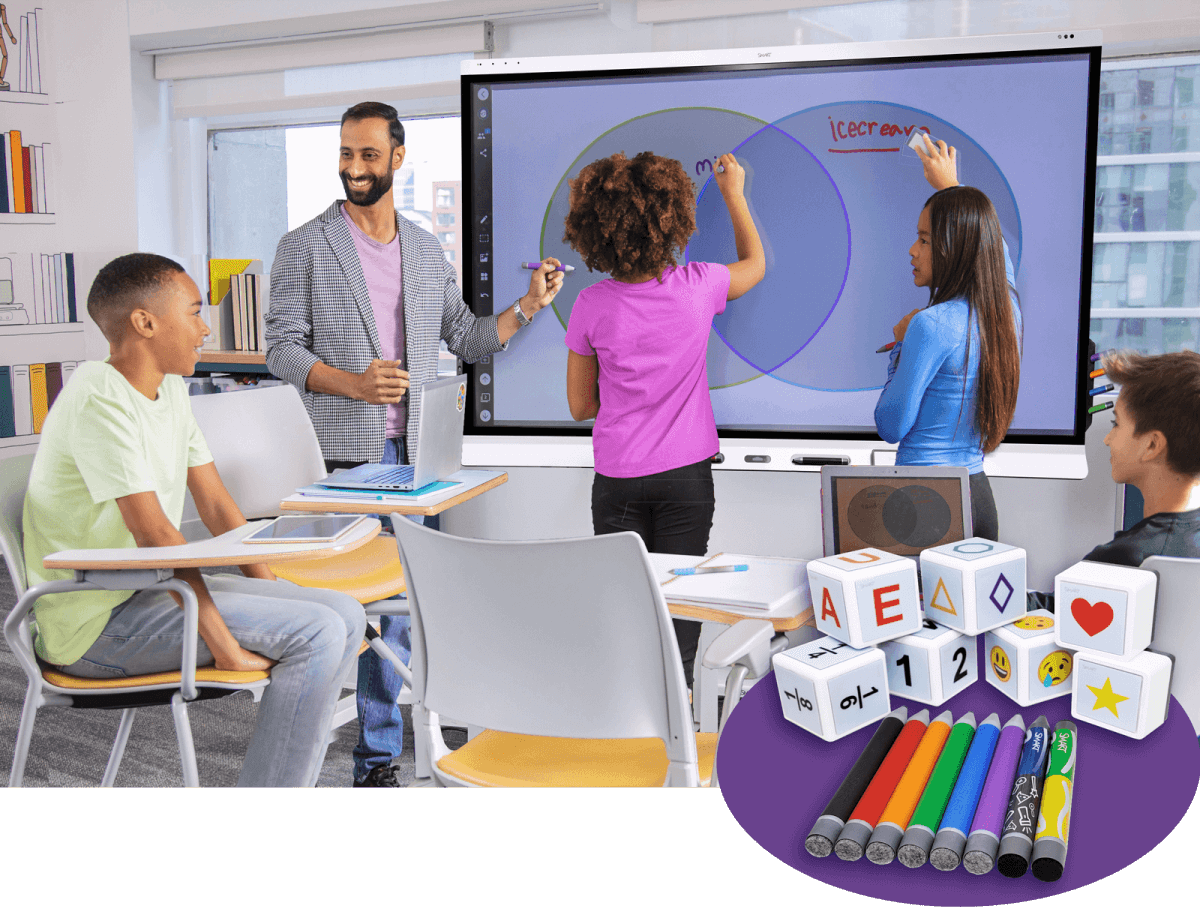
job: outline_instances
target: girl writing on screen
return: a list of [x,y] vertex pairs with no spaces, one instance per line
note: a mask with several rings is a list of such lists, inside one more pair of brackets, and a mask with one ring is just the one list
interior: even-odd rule
[[983,468],[983,456],[1001,444],[1015,413],[1020,375],[1020,312],[1014,297],[1014,274],[995,209],[985,194],[975,188],[957,185],[956,150],[940,140],[936,144],[925,134],[926,151],[918,149],[927,179],[936,189],[919,216],[917,239],[909,251],[915,285],[930,288],[929,305],[906,314],[893,328],[896,343],[891,350],[887,380],[876,406],[875,420],[881,439],[898,443],[896,465],[964,466],[969,470],[974,536],[998,540],[998,518],[991,488]]
[[[695,229],[695,190],[680,162],[645,152],[630,160],[618,153],[585,166],[570,184],[570,208],[563,237],[582,257],[589,268],[612,276],[583,290],[573,305],[567,331],[567,396],[574,420],[593,419],[595,473],[592,491],[592,515],[595,534],[636,531],[650,552],[705,555],[715,507],[711,461],[719,447],[706,370],[706,353],[713,318],[764,278],[765,254],[744,194],[745,172],[731,153],[721,156],[714,168],[714,179],[731,216],[738,261],[728,264],[676,261]],[[689,687],[700,628],[700,623],[675,620],[675,630]]]

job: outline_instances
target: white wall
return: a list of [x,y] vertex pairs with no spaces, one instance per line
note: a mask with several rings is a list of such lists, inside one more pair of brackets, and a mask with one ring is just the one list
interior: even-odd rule
[[[1200,18],[1194,5],[1173,0],[1059,0],[1055,2],[1000,3],[975,0],[872,0],[839,4],[761,0],[740,7],[709,0],[611,2],[602,12],[581,16],[508,19],[507,14],[552,3],[458,2],[412,3],[348,0],[340,4],[336,28],[346,29],[497,11],[494,56],[640,51],[909,38],[1103,27],[1109,54],[1200,49]],[[993,485],[1000,514],[1002,539],[1029,550],[1031,585],[1047,588],[1054,574],[1112,535],[1115,496],[1102,439],[1109,415],[1099,415],[1086,440],[1090,476],[1082,481],[994,479]],[[717,472],[717,510],[710,548],[811,557],[819,554],[820,518],[818,476],[806,473]],[[513,469],[508,484],[443,516],[444,527],[457,533],[498,538],[526,538],[590,534],[590,469]],[[317,0],[264,0],[253,5],[215,0],[182,4],[129,0],[131,42],[139,49],[309,31],[329,25]],[[205,208],[197,189],[183,195],[189,169],[194,185],[205,126],[262,123],[245,111],[222,118],[185,120],[193,152],[172,165],[161,148],[169,134],[170,113],[148,66],[134,64],[133,85],[139,97],[139,194],[173,194],[176,208]],[[175,215],[170,221],[140,202],[142,244],[177,254],[202,249],[204,215]],[[312,108],[291,110],[287,118],[302,121],[336,119],[344,105],[322,105],[314,98]],[[435,100],[408,100],[411,113],[439,105],[453,112],[458,100],[448,95]],[[755,9],[755,13],[729,16],[729,9]]]

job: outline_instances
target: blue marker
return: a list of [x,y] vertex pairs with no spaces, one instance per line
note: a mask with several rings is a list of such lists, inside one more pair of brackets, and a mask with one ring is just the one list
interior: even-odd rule
[[973,739],[944,814],[929,857],[934,868],[944,871],[954,870],[961,862],[969,831],[1001,731],[998,715],[994,712],[980,724]]
[[1115,385],[1109,384],[1089,390],[1088,395],[1093,396],[1110,392],[1115,391]]
[[722,573],[741,572],[748,571],[748,564],[737,564],[739,565],[715,566],[671,569],[670,573],[679,576],[699,575],[713,573]]
[[1039,811],[1042,785],[1052,736],[1045,716],[1040,716],[1028,729],[1013,785],[999,848],[998,869],[1006,878],[1022,877],[1028,868]]
[[[531,270],[538,269],[542,266],[542,261],[537,262],[522,262],[520,266],[523,269],[527,269]],[[555,271],[566,273],[571,273],[576,269],[572,266],[563,264],[555,268]]]

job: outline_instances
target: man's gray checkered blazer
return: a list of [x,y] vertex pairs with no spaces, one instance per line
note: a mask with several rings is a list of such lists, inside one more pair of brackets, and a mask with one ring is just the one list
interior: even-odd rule
[[[299,389],[326,459],[380,461],[385,439],[386,405],[373,405],[356,399],[307,391],[304,386],[310,369],[317,361],[358,375],[382,354],[369,295],[352,236],[340,211],[340,199],[318,217],[285,235],[280,241],[270,276],[270,306],[266,318],[267,366],[271,373]],[[440,339],[445,339],[451,351],[469,363],[504,348],[499,341],[495,315],[476,318],[464,302],[453,271],[435,237],[397,214],[397,227],[401,244],[406,367],[410,374],[406,442],[411,459],[416,450],[422,384],[436,380]]]

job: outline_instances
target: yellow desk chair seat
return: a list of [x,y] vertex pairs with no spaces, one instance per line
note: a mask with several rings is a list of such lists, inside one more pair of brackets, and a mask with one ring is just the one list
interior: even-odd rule
[[272,571],[279,577],[304,587],[331,589],[343,592],[364,605],[389,598],[407,590],[394,537],[380,535],[356,551],[332,558],[307,561],[290,561],[272,565]]

